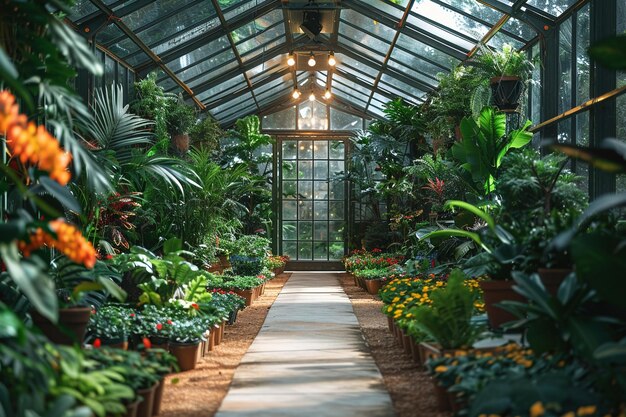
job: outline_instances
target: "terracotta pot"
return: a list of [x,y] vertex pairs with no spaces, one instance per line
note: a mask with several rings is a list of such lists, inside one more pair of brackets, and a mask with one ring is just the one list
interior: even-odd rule
[[126,404],[126,413],[121,416],[123,417],[135,417],[137,416],[138,406],[141,400],[137,400],[129,404]]
[[276,276],[277,276],[284,273],[285,267],[286,266],[282,266],[282,267],[275,268],[273,271]]
[[84,341],[84,336],[91,312],[91,308],[87,307],[71,308],[59,309],[59,317],[58,324],[54,324],[46,318],[35,311],[31,311],[31,316],[34,324],[54,343],[65,345],[72,345],[76,343],[82,345]]
[[219,255],[218,258],[221,264],[223,269],[227,269],[231,268],[231,263],[230,265],[229,257],[225,255]]
[[139,396],[143,397],[143,401],[138,404],[137,413],[137,417],[152,417],[153,413],[153,409],[154,399],[155,392],[158,386],[158,383],[155,383],[154,385],[148,388],[138,390],[137,393]]
[[174,148],[178,153],[182,154],[186,153],[189,149],[189,142],[190,142],[188,134],[178,134],[172,136],[172,143]]
[[169,339],[165,337],[155,336],[150,336],[149,339],[151,343],[151,347],[157,349],[161,349],[168,350],[169,348]]
[[253,290],[246,290],[237,289],[233,290],[236,294],[244,298],[245,298],[246,306],[251,306],[253,301]]
[[551,295],[556,296],[558,289],[561,284],[565,279],[573,270],[570,268],[539,268],[537,272],[540,277],[543,284]]
[[207,268],[207,272],[214,273],[216,272],[219,273],[223,272],[223,268],[222,264],[218,261],[218,262],[211,265]]
[[374,295],[378,295],[379,292],[382,287],[382,281],[377,279],[373,279],[369,280],[365,280],[366,288],[369,294]]
[[210,332],[208,340],[208,350],[211,351],[215,348],[216,332],[212,329]]
[[433,358],[433,359],[441,357],[443,353],[439,346],[433,343],[421,342],[419,345],[420,353],[420,357],[422,361],[422,364],[426,364],[429,359]]
[[199,342],[195,343],[178,343],[170,342],[170,352],[177,358],[180,370],[182,372],[191,370],[195,368],[197,364],[199,346]]
[[498,328],[506,322],[517,320],[517,317],[507,311],[495,306],[496,304],[506,300],[517,301],[523,302],[527,300],[524,297],[513,290],[514,281],[506,280],[494,280],[490,281],[481,281],[480,286],[483,291],[483,296],[488,319],[491,328]]
[[450,403],[449,403],[447,391],[445,388],[438,385],[436,380],[434,379],[432,380],[433,384],[436,398],[439,411],[446,412],[451,411]]
[[421,354],[419,346],[419,344],[415,342],[415,341],[412,337],[410,340],[411,354],[413,361],[417,364],[422,365],[423,363],[422,359],[421,358]]
[[394,321],[392,317],[391,316],[387,316],[387,320],[389,329],[392,334],[394,331]]
[[215,344],[216,346],[220,345],[222,341],[221,326],[222,325],[215,325],[213,329],[213,330],[215,334]]
[[221,325],[220,326],[220,341],[222,342],[224,339],[226,323],[226,321],[222,321]]
[[522,82],[520,77],[514,76],[498,76],[490,79],[490,83],[492,92],[492,97],[494,105],[504,112],[512,112],[516,111],[519,105],[519,101],[524,88],[523,82]]
[[405,353],[410,354],[412,353],[411,346],[411,337],[405,333],[403,333],[402,344]]
[[158,383],[156,390],[155,388],[154,397],[152,415],[154,416],[159,414],[161,409],[163,395],[165,384],[165,378],[162,378]]
[[236,310],[229,313],[228,323],[229,325],[233,325],[236,323],[238,312],[238,310]]

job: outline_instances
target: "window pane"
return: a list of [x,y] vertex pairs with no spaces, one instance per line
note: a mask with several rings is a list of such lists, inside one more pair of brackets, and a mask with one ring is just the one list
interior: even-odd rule
[[303,130],[327,130],[328,128],[327,105],[316,101],[312,102],[308,101],[299,105],[298,114],[298,129]]
[[588,4],[577,12],[577,32],[576,61],[577,68],[576,73],[577,99],[575,104],[578,105],[590,99],[590,60],[587,52],[590,42],[590,21],[589,17],[590,5]]
[[561,24],[559,31],[559,72],[560,76],[559,89],[560,93],[559,108],[559,113],[566,111],[572,107],[572,97],[571,93],[572,81],[572,71],[571,67],[572,57],[572,19],[570,18]]
[[346,113],[331,107],[330,110],[331,126],[331,130],[357,130],[362,129],[362,118],[357,116]]
[[[263,129],[288,129],[292,130],[295,129],[296,110],[295,106],[278,112],[263,116],[262,121]],[[288,142],[293,149],[293,153],[297,149],[296,142]],[[283,158],[293,159],[284,155],[285,149],[283,143]],[[295,152],[292,157],[295,159]]]

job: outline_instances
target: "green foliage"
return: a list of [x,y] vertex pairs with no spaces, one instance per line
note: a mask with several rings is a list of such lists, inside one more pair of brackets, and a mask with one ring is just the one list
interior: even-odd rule
[[597,42],[590,46],[588,51],[591,58],[607,68],[618,70],[622,70],[626,69],[626,35],[622,34],[617,36],[608,38]]
[[263,258],[266,257],[270,250],[270,246],[271,242],[266,238],[256,235],[243,235],[232,242],[224,241],[223,245],[231,254],[249,257]]
[[520,77],[524,82],[528,81],[534,68],[533,62],[529,60],[526,51],[517,51],[511,45],[505,44],[501,50],[495,51],[486,46],[482,46],[480,52],[476,58],[476,62],[483,75],[487,80],[494,77],[511,76]]
[[168,131],[171,135],[186,134],[195,123],[197,119],[197,113],[195,108],[184,103],[181,94],[175,99],[170,99],[168,102],[166,119],[166,123]]
[[505,114],[497,112],[494,108],[487,107],[482,110],[478,120],[464,118],[461,123],[461,129],[463,136],[463,140],[454,144],[452,148],[452,154],[467,173],[464,178],[470,187],[479,195],[490,195],[495,189],[495,179],[504,157],[510,149],[521,148],[528,144],[532,138],[532,134],[527,130],[531,124],[528,120],[521,129],[513,131],[507,135],[506,120]]
[[96,309],[96,313],[91,315],[88,326],[88,333],[91,339],[99,338],[102,339],[121,339],[126,340],[131,331],[132,319],[135,310],[125,307],[109,305]]
[[221,128],[218,122],[210,116],[208,116],[193,125],[189,131],[190,139],[192,146],[202,151],[214,152],[218,152],[219,150],[220,141],[226,134]]
[[156,71],[148,74],[146,78],[134,83],[135,98],[130,105],[132,112],[155,123],[154,133],[158,142],[163,140],[167,140],[167,116],[169,100],[172,100],[172,95],[166,95],[162,87],[158,86],[156,82],[157,76]]
[[472,323],[471,319],[473,315],[475,297],[472,290],[463,285],[465,276],[459,269],[451,272],[446,286],[431,293],[432,305],[419,306],[411,311],[415,318],[415,326],[437,342],[444,349],[468,348],[477,340],[483,329]]

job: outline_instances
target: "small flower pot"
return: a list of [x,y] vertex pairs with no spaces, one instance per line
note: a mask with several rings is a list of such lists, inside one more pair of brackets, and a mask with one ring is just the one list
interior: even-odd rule
[[154,396],[158,386],[158,383],[155,383],[154,385],[148,388],[138,390],[136,393],[144,399],[138,404],[137,413],[137,417],[152,417],[153,413]]
[[234,289],[236,290],[233,290],[236,294],[244,298],[246,303],[245,305],[247,306],[251,306],[253,302],[253,290],[249,289],[245,290],[238,289]]
[[223,271],[223,267],[220,261],[217,262],[209,266],[206,270],[211,273],[222,273]]
[[439,385],[435,379],[432,379],[433,384],[438,407],[439,411],[443,412],[447,412],[451,411],[450,403],[448,397],[447,390],[443,387]]
[[228,324],[229,325],[234,325],[237,319],[238,311],[239,310],[234,310],[236,311],[232,311],[229,313]]
[[86,329],[92,311],[89,307],[84,308],[69,308],[59,309],[59,318],[56,325],[33,309],[30,313],[34,324],[47,336],[49,340],[55,343],[64,345],[83,344]]
[[179,366],[181,372],[192,370],[196,367],[198,359],[198,352],[200,344],[199,342],[193,343],[182,343],[170,342],[170,352],[177,358]]
[[517,320],[517,317],[507,311],[500,308],[495,305],[503,301],[508,300],[526,302],[526,298],[519,294],[513,290],[514,281],[508,280],[493,280],[489,281],[481,281],[480,286],[483,291],[483,296],[488,320],[491,328],[495,329],[500,327],[505,323],[512,321]]
[[276,268],[272,271],[274,272],[276,276],[283,274],[285,269],[285,266],[280,267]]
[[151,347],[157,349],[169,350],[169,340],[167,337],[155,336],[150,336],[149,339],[151,343]]
[[378,279],[372,279],[370,280],[365,280],[365,282],[366,288],[369,294],[374,295],[378,295],[379,292],[382,287],[382,281]]
[[138,399],[137,400],[131,403],[125,405],[126,409],[126,413],[121,416],[123,417],[135,417],[137,416],[138,406],[141,401],[142,400]]
[[161,409],[163,395],[165,384],[165,378],[162,378],[158,383],[156,390],[155,388],[154,397],[152,415],[155,416],[159,414]]
[[215,346],[216,337],[216,333],[213,328],[210,332],[208,340],[208,347],[209,351],[210,351],[214,350]]

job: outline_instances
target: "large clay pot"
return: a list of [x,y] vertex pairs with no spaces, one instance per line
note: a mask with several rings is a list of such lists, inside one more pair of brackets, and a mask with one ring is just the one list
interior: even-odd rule
[[172,136],[172,143],[174,148],[178,153],[182,154],[186,153],[189,149],[190,140],[189,139],[189,135],[187,134],[178,134]]
[[487,315],[490,326],[494,329],[498,328],[507,322],[513,321],[519,318],[501,308],[494,305],[506,300],[523,302],[527,299],[513,290],[514,281],[508,280],[493,280],[491,281],[481,281],[480,286],[483,291],[483,296]]
[[198,358],[199,342],[193,343],[180,343],[170,342],[170,352],[177,358],[179,366],[181,372],[192,370],[196,367]]
[[500,76],[491,78],[490,82],[492,93],[493,104],[502,111],[507,112],[512,112],[516,111],[519,105],[519,101],[524,87],[520,77],[512,76]]
[[154,385],[148,388],[138,390],[136,393],[144,399],[140,402],[137,409],[137,417],[152,417],[153,413],[153,409],[154,399],[155,392],[158,386],[158,383],[155,383]]
[[165,378],[162,378],[158,383],[158,384],[154,392],[154,397],[153,404],[152,415],[155,416],[159,414],[161,409],[163,395],[165,384]]
[[251,306],[254,299],[254,291],[250,289],[246,290],[236,289],[234,290],[233,290],[236,294],[244,298],[245,298],[246,306]]
[[231,263],[230,265],[229,257],[225,255],[219,255],[218,258],[221,264],[223,269],[227,269],[231,268]]
[[540,277],[543,284],[551,295],[556,296],[559,287],[572,270],[571,268],[539,268],[537,272]]
[[59,309],[59,317],[58,324],[54,324],[49,320],[34,310],[30,312],[33,322],[52,342],[64,345],[83,344],[86,329],[91,313],[91,309],[87,307],[83,308],[71,308]]

